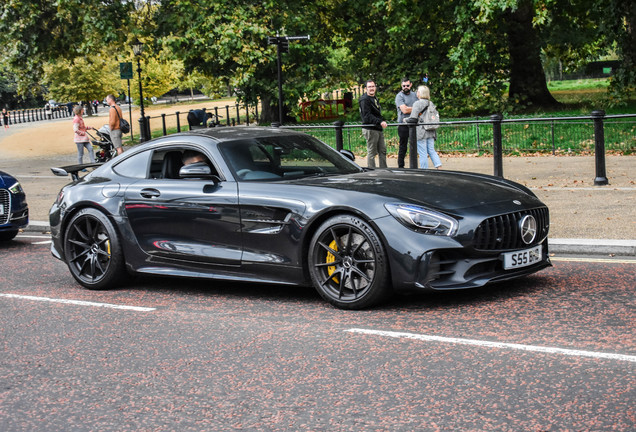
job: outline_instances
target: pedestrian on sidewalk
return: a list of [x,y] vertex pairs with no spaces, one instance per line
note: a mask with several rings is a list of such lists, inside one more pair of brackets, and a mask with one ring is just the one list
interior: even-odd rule
[[95,158],[91,142],[87,132],[88,129],[83,120],[82,113],[83,109],[80,105],[74,107],[75,116],[73,119],[74,141],[77,147],[78,155],[78,164],[83,164],[83,159],[84,149],[86,148],[91,163],[95,163]]
[[379,165],[380,168],[387,168],[386,155],[386,146],[384,138],[383,131],[387,126],[386,121],[382,117],[380,104],[376,96],[376,83],[372,80],[366,81],[366,92],[359,100],[359,105],[362,123],[362,131],[367,143],[367,166],[370,168],[376,168],[375,156],[378,155]]
[[5,107],[2,110],[2,119],[4,127],[4,130],[7,130],[9,127],[9,114]]
[[428,169],[428,157],[430,157],[435,168],[438,169],[442,166],[441,160],[434,147],[436,136],[436,129],[426,130],[424,126],[419,120],[420,115],[424,116],[426,111],[431,104],[430,99],[430,91],[428,87],[423,85],[418,87],[417,93],[418,99],[413,105],[410,117],[418,119],[418,125],[416,130],[417,134],[417,145],[419,160],[419,167],[422,169]]
[[116,150],[118,155],[123,153],[122,142],[122,132],[120,128],[120,121],[123,116],[122,110],[117,104],[114,95],[110,94],[106,97],[107,104],[110,106],[109,113],[109,125],[111,133],[111,139]]
[[398,125],[399,148],[398,153],[398,168],[405,168],[405,157],[408,150],[409,128],[408,126],[404,124],[404,119],[410,116],[413,104],[418,100],[417,95],[411,91],[412,84],[409,78],[406,77],[401,80],[401,91],[395,96],[395,103],[397,110],[399,127]]

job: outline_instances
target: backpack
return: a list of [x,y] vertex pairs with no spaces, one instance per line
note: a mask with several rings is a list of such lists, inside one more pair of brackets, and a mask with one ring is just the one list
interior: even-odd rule
[[428,131],[432,131],[438,129],[440,125],[438,124],[430,124],[433,123],[439,123],[440,119],[439,114],[436,107],[433,103],[429,101],[429,104],[420,117],[418,123],[423,124],[424,129]]
[[[119,111],[115,108],[116,109],[116,113],[120,120],[119,122],[120,126],[120,131],[121,129],[122,134],[126,134],[130,132],[130,125],[128,121],[124,119],[119,116]],[[115,107],[110,107],[113,108]]]

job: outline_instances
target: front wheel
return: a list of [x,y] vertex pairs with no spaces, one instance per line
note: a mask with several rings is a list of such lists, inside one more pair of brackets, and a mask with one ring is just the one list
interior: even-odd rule
[[313,284],[322,297],[335,306],[346,309],[360,309],[376,305],[390,293],[388,262],[380,238],[368,224],[355,216],[347,215],[339,215],[325,221],[316,232],[310,244],[308,259],[309,268]]
[[19,231],[20,230],[10,230],[12,231],[8,231],[0,232],[0,241],[9,241],[16,237],[18,235]]
[[64,250],[66,262],[74,278],[83,286],[90,289],[104,289],[114,287],[120,283],[125,272],[123,254],[117,234],[113,225],[106,215],[94,208],[87,208],[78,212],[69,223],[64,235]]

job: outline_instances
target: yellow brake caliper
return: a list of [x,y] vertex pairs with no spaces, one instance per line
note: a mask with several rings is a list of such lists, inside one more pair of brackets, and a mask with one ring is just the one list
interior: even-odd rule
[[[331,252],[327,252],[326,259],[325,258],[326,263],[331,263],[335,262],[335,257]],[[333,241],[329,244],[329,247],[333,250],[337,251],[338,249],[337,244],[335,240],[331,240]],[[330,277],[334,272],[335,272],[336,268],[335,266],[330,266],[326,268]],[[333,279],[335,283],[339,283],[338,279],[334,277]]]

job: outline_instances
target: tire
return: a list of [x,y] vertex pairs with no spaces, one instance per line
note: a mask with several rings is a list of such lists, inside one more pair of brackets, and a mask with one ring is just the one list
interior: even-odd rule
[[19,232],[19,230],[10,230],[12,231],[8,231],[0,232],[0,241],[9,241],[15,238]]
[[316,232],[311,241],[308,256],[308,266],[314,287],[325,300],[341,309],[362,309],[375,305],[387,297],[391,290],[389,283],[389,269],[386,254],[379,237],[371,227],[361,219],[351,215],[339,215],[326,220]]
[[74,278],[83,286],[89,289],[97,290],[113,288],[120,284],[126,273],[121,245],[114,226],[105,214],[93,208],[86,208],[78,212],[72,219],[66,229],[64,237],[64,248],[65,260]]

